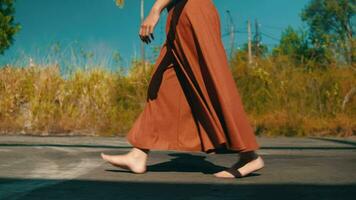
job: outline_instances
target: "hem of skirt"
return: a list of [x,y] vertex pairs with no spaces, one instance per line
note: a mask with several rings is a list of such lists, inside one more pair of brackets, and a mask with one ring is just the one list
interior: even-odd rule
[[259,149],[259,146],[258,146],[251,148],[226,147],[226,144],[219,144],[222,146],[214,148],[209,148],[205,150],[200,148],[199,149],[195,148],[175,147],[171,147],[155,145],[143,145],[132,142],[127,136],[127,141],[134,147],[142,149],[156,150],[159,151],[173,151],[192,152],[197,152],[211,154],[221,154],[236,153],[250,151],[254,151]]
[[229,147],[224,143],[219,145],[222,145],[220,146],[215,148],[211,148],[205,151],[208,153],[225,154],[233,153],[237,153],[251,151],[255,151],[259,149],[259,147],[258,145],[253,147],[243,147],[245,148],[237,147]]
[[164,146],[150,145],[142,145],[132,144],[130,143],[133,147],[143,149],[147,149],[155,151],[175,151],[192,152],[204,152],[203,150],[199,149],[181,148],[183,147],[177,148],[179,147],[168,147]]

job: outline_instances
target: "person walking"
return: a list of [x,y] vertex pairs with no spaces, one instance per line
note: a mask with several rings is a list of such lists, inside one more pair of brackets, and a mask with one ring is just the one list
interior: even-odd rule
[[249,122],[238,90],[229,67],[226,53],[221,38],[220,17],[212,0],[156,0],[149,14],[141,25],[139,35],[142,41],[148,44],[154,39],[153,32],[163,10],[167,8],[166,39],[162,46],[158,57],[154,65],[153,73],[148,86],[147,97],[144,108],[125,137],[133,147],[128,153],[121,155],[108,155],[101,152],[101,157],[112,165],[129,170],[135,173],[145,173],[147,169],[147,160],[151,150],[172,150],[192,152],[218,153],[225,152],[237,152],[238,161],[227,169],[214,173],[214,177],[225,178],[236,178],[243,177],[264,167],[264,161],[256,152],[260,147],[256,140],[255,134]]

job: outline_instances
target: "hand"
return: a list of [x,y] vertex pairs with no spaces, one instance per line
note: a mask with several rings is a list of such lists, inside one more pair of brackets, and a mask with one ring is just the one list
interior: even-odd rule
[[[160,16],[160,12],[155,10],[151,10],[150,14],[148,15],[141,25],[139,33],[141,40],[147,44],[151,42],[154,38],[154,34],[153,36],[154,29],[158,21]],[[150,37],[151,35],[151,39]]]

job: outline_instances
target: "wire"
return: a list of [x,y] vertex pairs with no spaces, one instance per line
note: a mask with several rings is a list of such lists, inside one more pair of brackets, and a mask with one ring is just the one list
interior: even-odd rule
[[[247,34],[247,32],[245,31],[239,31],[237,30],[232,33],[243,34]],[[222,33],[222,37],[225,37],[230,35],[231,33],[232,32],[228,32],[223,34]]]
[[263,29],[264,28],[277,30],[281,31],[285,29],[286,28],[275,26],[266,25],[262,24]]
[[261,34],[269,38],[279,42],[281,40],[275,37],[270,35],[263,32],[261,32]]

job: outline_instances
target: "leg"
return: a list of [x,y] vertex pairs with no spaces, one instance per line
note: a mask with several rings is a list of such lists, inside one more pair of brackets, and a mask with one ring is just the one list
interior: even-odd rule
[[144,149],[168,150],[201,151],[201,142],[197,125],[189,104],[189,97],[187,97],[184,90],[184,86],[180,79],[180,72],[177,70],[178,66],[174,62],[174,58],[172,54],[172,50],[165,45],[163,45],[160,55],[157,60],[154,67],[151,79],[148,86],[147,100],[144,108],[132,126],[127,135],[128,142],[134,147]]
[[238,178],[243,177],[251,173],[261,169],[264,167],[264,162],[262,158],[254,151],[247,151],[243,152],[240,152],[239,157],[240,155],[240,157],[239,161],[226,170],[216,173],[214,175],[219,178]]
[[113,165],[114,166],[129,170],[135,173],[145,173],[147,168],[147,165],[146,165],[148,157],[149,151],[148,149],[142,149],[133,147],[127,154],[121,155],[107,155],[103,153],[101,153],[101,157],[106,161]]

